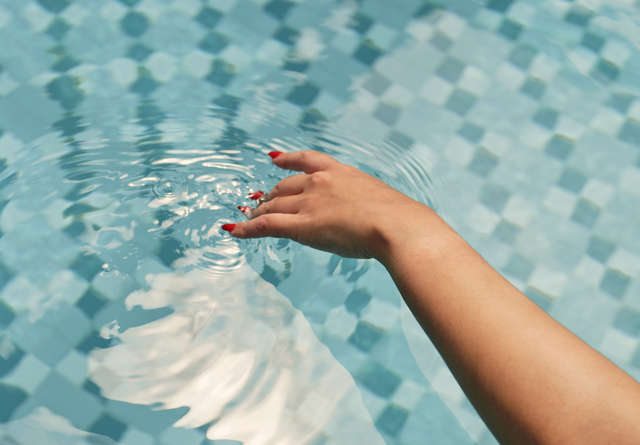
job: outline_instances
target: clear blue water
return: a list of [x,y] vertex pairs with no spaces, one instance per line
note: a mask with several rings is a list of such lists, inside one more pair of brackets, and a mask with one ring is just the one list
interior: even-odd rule
[[251,191],[269,189],[287,174],[272,166],[267,151],[316,148],[357,166],[434,208],[504,275],[544,309],[636,378],[640,378],[640,235],[637,224],[640,195],[640,4],[634,2],[501,0],[434,2],[423,1],[157,0],[0,0],[0,444],[351,444],[491,444],[495,442],[408,311],[384,270],[374,261],[344,259],[283,240],[232,240],[219,226],[241,218],[236,209]]

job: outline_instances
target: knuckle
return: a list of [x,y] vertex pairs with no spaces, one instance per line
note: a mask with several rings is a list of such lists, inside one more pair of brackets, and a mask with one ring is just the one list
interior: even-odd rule
[[320,171],[311,174],[309,180],[311,185],[314,186],[322,186],[327,184],[329,180],[328,175],[324,172]]

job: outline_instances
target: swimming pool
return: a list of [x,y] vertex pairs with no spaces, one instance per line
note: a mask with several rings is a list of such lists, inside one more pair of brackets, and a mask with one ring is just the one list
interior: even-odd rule
[[316,148],[370,172],[415,198],[435,207],[490,263],[545,310],[638,379],[640,375],[640,235],[637,223],[640,197],[640,37],[637,2],[499,0],[465,1],[210,0],[112,0],[96,3],[89,0],[0,1],[0,443],[242,444],[489,444],[495,442],[408,311],[380,264],[370,261],[343,259],[281,240],[234,241],[219,227],[240,217],[235,207],[252,191],[270,188],[286,174],[272,166],[267,151]]

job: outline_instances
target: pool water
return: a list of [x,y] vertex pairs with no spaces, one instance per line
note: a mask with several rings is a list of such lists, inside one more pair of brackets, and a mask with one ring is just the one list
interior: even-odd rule
[[283,240],[234,240],[219,227],[242,217],[235,206],[249,203],[247,193],[269,189],[288,174],[271,165],[268,150],[319,149],[362,169],[437,210],[484,257],[537,304],[636,378],[640,379],[640,121],[640,5],[637,1],[483,0],[427,1],[253,0],[0,0],[0,444],[246,444],[496,444],[410,313],[381,265],[370,260],[345,259]]

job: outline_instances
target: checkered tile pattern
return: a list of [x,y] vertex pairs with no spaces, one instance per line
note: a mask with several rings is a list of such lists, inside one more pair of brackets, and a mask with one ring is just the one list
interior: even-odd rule
[[[488,0],[481,2],[229,0],[108,0],[97,5],[90,0],[34,0],[0,3],[0,283],[0,422],[10,422],[44,407],[76,428],[125,444],[213,444],[203,428],[190,430],[171,427],[186,410],[160,410],[105,398],[87,368],[87,353],[113,344],[108,332],[152,321],[166,313],[127,308],[123,300],[133,291],[147,287],[146,274],[181,269],[206,232],[217,233],[217,221],[229,217],[239,195],[221,195],[223,211],[179,216],[185,206],[161,204],[167,195],[208,193],[206,168],[169,166],[158,163],[186,144],[209,145],[226,152],[240,151],[236,163],[255,165],[255,154],[269,150],[335,146],[334,139],[398,151],[398,165],[421,163],[432,176],[428,192],[443,216],[502,273],[536,303],[633,375],[640,379],[640,239],[635,222],[640,201],[640,57],[637,25],[624,19],[639,11],[631,2],[616,12],[602,2],[535,2],[528,0]],[[379,264],[305,252],[288,265],[260,263],[263,278],[277,286],[307,318],[317,335],[355,379],[375,428],[389,444],[418,444],[428,436],[434,444],[490,444],[494,441],[415,322]],[[342,443],[327,430],[312,443]],[[153,186],[136,180],[145,177],[164,178]],[[274,184],[279,174],[264,170]],[[247,180],[248,191],[261,184]]]

